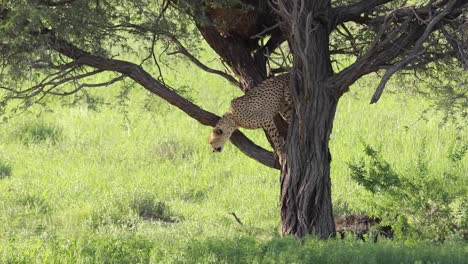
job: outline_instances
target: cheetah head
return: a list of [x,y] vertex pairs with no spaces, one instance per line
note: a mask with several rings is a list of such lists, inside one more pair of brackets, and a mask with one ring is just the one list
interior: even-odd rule
[[209,138],[209,142],[211,145],[213,149],[213,152],[221,152],[223,149],[225,142],[229,139],[230,135],[231,134],[221,128],[217,126],[212,131]]

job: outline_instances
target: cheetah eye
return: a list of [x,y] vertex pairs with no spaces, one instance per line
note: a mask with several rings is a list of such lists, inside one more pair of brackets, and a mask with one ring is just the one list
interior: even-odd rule
[[218,128],[215,128],[214,131],[214,133],[218,135],[222,135],[223,133],[222,129]]

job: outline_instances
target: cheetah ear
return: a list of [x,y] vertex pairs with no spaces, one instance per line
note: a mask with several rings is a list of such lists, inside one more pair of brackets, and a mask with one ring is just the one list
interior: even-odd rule
[[218,128],[215,128],[214,131],[214,133],[218,135],[222,135],[223,133],[222,129]]

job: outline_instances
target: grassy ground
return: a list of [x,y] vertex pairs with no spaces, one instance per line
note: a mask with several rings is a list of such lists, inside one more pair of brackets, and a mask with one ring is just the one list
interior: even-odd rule
[[[250,160],[229,144],[220,155],[212,155],[207,139],[210,128],[202,126],[179,111],[135,86],[130,89],[129,100],[115,99],[121,92],[115,87],[95,92],[96,98],[104,99],[110,105],[79,104],[75,107],[61,106],[61,101],[52,101],[47,109],[36,107],[0,125],[0,263],[121,263],[172,262],[205,263],[209,262],[318,263],[464,263],[468,257],[468,248],[464,242],[437,244],[426,242],[385,241],[374,244],[350,240],[322,242],[309,237],[302,245],[295,239],[279,237],[279,173]],[[418,161],[416,151],[423,149],[433,172],[451,170],[446,155],[454,145],[467,142],[466,131],[459,131],[449,124],[440,127],[440,117],[430,116],[428,122],[418,119],[428,103],[409,93],[385,94],[381,102],[373,107],[368,105],[369,96],[364,87],[376,86],[370,80],[359,83],[340,103],[331,142],[333,155],[332,172],[334,206],[337,215],[353,212],[367,212],[369,194],[351,179],[348,164],[362,157],[363,142],[378,147],[389,162],[408,172]],[[175,88],[190,84],[189,96],[207,110],[220,114],[239,92],[225,82],[204,73],[186,74],[182,65],[178,72],[166,77]],[[456,179],[446,185],[467,184],[467,157],[454,172]],[[249,136],[267,146],[260,131],[246,131]],[[237,223],[231,213],[235,213],[244,224]]]

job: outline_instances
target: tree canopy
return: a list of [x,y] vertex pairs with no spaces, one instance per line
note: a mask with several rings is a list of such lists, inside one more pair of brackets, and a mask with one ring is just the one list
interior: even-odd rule
[[[133,64],[151,67],[158,64],[157,44],[164,52],[182,54],[203,69],[218,74],[245,89],[257,84],[271,74],[286,70],[289,48],[277,49],[286,40],[289,33],[299,37],[300,32],[289,32],[285,24],[299,14],[283,12],[279,10],[284,1],[234,0],[213,1],[203,0],[157,1],[135,0],[98,0],[94,1],[74,0],[27,0],[15,1],[2,0],[0,7],[0,42],[1,86],[5,91],[2,102],[19,97],[30,98],[29,103],[46,95],[69,95],[89,86],[94,87],[100,85],[83,82],[87,77],[107,71],[120,72],[114,78],[102,84],[110,84],[129,75],[102,65],[89,65],[79,60],[85,54],[108,59],[112,62],[123,56],[122,52],[135,54]],[[336,72],[333,77],[340,84],[342,93],[360,77],[371,72],[385,72],[372,100],[377,102],[387,81],[393,74],[402,70],[423,72],[429,75],[432,69],[452,69],[458,66],[468,67],[466,1],[407,1],[399,0],[349,1],[330,1],[332,6],[327,12],[307,19],[321,19],[330,29],[330,54]],[[220,69],[210,69],[195,58],[203,37],[229,65],[231,72]],[[222,45],[217,45],[216,37],[221,37]],[[304,1],[289,1],[299,6]],[[75,87],[70,89],[69,83],[74,83]],[[231,45],[227,52],[227,44]]]
[[[214,1],[203,0],[157,1],[135,0],[120,1],[104,0],[89,1],[79,0],[27,0],[15,1],[2,0],[0,7],[0,21],[1,87],[7,92],[1,101],[19,97],[30,98],[29,103],[45,95],[68,95],[90,86],[100,85],[83,82],[87,77],[107,71],[120,72],[103,65],[89,65],[79,61],[77,51],[102,58],[115,60],[123,56],[122,52],[135,54],[133,64],[151,67],[158,64],[157,44],[164,52],[182,54],[203,69],[220,75],[245,89],[259,83],[270,74],[283,71],[288,65],[288,47],[278,50],[289,34],[301,35],[297,32],[288,32],[286,25],[296,14],[279,11],[282,3],[287,1],[232,0]],[[341,92],[346,91],[350,85],[363,75],[373,72],[385,72],[372,100],[377,101],[388,79],[396,72],[403,70],[431,74],[430,69],[452,69],[459,65],[468,66],[466,1],[407,1],[399,0],[349,1],[330,1],[331,7],[327,12],[308,19],[321,19],[330,29],[330,54],[335,70],[334,78],[341,83]],[[210,68],[202,64],[196,57],[202,37],[208,42],[228,65],[231,71]],[[112,79],[102,84],[110,84],[128,75],[121,72]],[[304,1],[289,1],[299,6]],[[75,88],[64,84],[75,83]],[[24,87],[29,81],[30,87]]]

